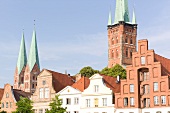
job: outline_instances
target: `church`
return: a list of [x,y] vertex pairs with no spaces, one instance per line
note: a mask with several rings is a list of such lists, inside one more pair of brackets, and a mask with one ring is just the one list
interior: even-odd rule
[[16,102],[20,100],[20,96],[28,98],[33,101],[33,109],[35,113],[45,113],[49,108],[50,110],[49,104],[54,97],[59,94],[61,99],[62,99],[63,107],[67,107],[67,113],[170,113],[170,59],[164,57],[158,54],[156,54],[154,50],[148,50],[148,39],[137,40],[137,22],[134,8],[133,10],[131,20],[129,16],[128,0],[116,0],[114,22],[113,20],[111,10],[109,13],[108,23],[107,27],[108,35],[108,67],[111,68],[117,64],[119,64],[126,69],[126,79],[121,79],[104,75],[98,74],[94,74],[91,78],[84,77],[80,75],[76,75],[75,77],[48,69],[40,69],[40,64],[39,60],[37,39],[36,35],[36,31],[34,28],[33,32],[29,55],[27,61],[27,56],[25,44],[24,33],[22,35],[18,58],[14,74],[14,82],[13,86],[7,83],[4,87],[0,89],[1,111],[6,111],[9,113],[17,109]]

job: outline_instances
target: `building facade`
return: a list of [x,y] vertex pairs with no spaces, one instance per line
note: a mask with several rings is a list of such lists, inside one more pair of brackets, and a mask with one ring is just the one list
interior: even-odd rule
[[135,13],[133,12],[132,22],[131,20],[130,22],[129,15],[128,4],[128,0],[116,0],[116,6],[114,22],[112,24],[112,18],[111,13],[110,11],[108,24],[107,29],[108,27],[108,67],[110,68],[114,66],[115,64],[119,64],[125,67],[127,65],[133,64],[132,63],[132,52],[135,52],[136,50],[136,43],[137,31],[137,27]]
[[133,53],[132,61],[132,65],[130,65],[126,67],[127,73],[127,79],[125,80],[121,80],[121,91],[120,93],[116,93],[115,97],[116,97],[115,101],[115,105],[117,113],[169,113],[170,111],[170,76],[169,78],[170,72],[170,68],[169,63],[170,65],[170,59],[165,58],[155,53],[154,50],[148,50],[148,41],[146,40],[139,40],[138,43],[138,51]]
[[45,69],[44,68],[38,76],[37,79],[37,85],[36,90],[31,97],[31,99],[33,102],[33,109],[35,113],[46,113],[44,112],[48,109],[50,109],[49,105],[53,98],[55,98],[55,95],[60,91],[67,86],[71,86],[74,82],[74,80],[69,75],[63,74],[49,70]]

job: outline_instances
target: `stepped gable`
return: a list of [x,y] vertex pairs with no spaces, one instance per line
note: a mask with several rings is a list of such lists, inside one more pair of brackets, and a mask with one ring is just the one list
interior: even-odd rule
[[4,93],[4,89],[0,88],[0,99],[1,101]]
[[31,94],[32,93],[25,92],[17,89],[13,89],[14,96],[17,102],[18,101],[20,100],[20,97],[30,98]]
[[104,75],[100,75],[103,77],[104,81],[104,82],[108,88],[110,88],[113,92],[114,93],[120,93],[121,89],[121,83],[119,82],[120,83],[115,82],[117,81],[117,78],[109,76]]
[[57,94],[57,92],[58,92],[67,86],[69,86],[73,85],[75,80],[74,79],[73,80],[71,76],[64,74],[56,72],[50,70],[46,70],[49,71],[51,74],[52,72],[53,82],[52,80],[53,84],[52,82],[53,86],[53,87]]
[[161,72],[162,76],[164,76],[169,75],[170,77],[170,59],[168,59],[157,54],[154,54],[154,62],[160,62],[161,64]]
[[89,78],[83,76],[80,80],[73,84],[72,87],[77,89],[81,91],[82,93],[87,87],[88,89],[88,87],[90,83],[90,82]]

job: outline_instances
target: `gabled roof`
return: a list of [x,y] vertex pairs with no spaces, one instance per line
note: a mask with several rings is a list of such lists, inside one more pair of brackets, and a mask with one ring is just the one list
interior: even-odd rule
[[117,81],[117,78],[109,76],[104,75],[100,75],[103,76],[104,83],[105,83],[107,87],[111,89],[113,92],[114,93],[119,93],[121,89],[121,83],[119,82],[120,83],[115,82]]
[[89,78],[83,76],[80,80],[73,84],[72,87],[77,89],[81,91],[82,92],[89,86],[90,82]]
[[2,98],[4,93],[4,89],[0,88],[0,102]]
[[53,87],[57,94],[60,90],[61,90],[67,86],[72,86],[70,85],[74,84],[74,81],[71,76],[64,74],[49,70],[45,69],[48,71],[52,74],[53,82],[52,80],[53,84],[52,82],[53,86]]
[[164,77],[164,75],[169,75],[170,77],[170,59],[168,59],[157,54],[154,54],[154,62],[160,62],[161,64],[161,73]]
[[14,97],[16,101],[19,101],[21,96],[26,98],[30,98],[31,94],[32,93],[25,92],[20,90],[14,89],[13,88]]

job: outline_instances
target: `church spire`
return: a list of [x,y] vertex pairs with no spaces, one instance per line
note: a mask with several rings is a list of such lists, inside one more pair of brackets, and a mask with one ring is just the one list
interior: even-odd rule
[[137,24],[135,12],[135,8],[134,7],[133,11],[132,24]]
[[120,21],[129,22],[129,15],[128,4],[128,0],[116,0],[116,4],[115,17],[114,24],[116,24]]
[[109,12],[108,25],[112,25],[112,18],[111,9]]
[[34,28],[33,32],[31,45],[30,50],[28,62],[28,64],[31,72],[35,64],[37,64],[39,69],[40,69],[39,61],[38,50],[36,36],[36,32]]
[[20,48],[18,59],[17,63],[18,75],[19,75],[24,67],[25,65],[26,67],[27,61],[26,49],[25,44],[24,34],[23,32],[22,36]]

